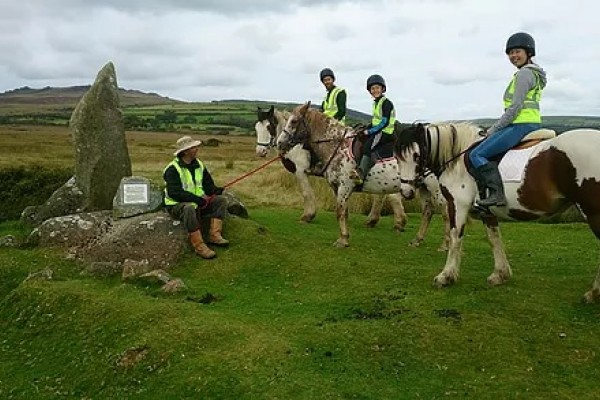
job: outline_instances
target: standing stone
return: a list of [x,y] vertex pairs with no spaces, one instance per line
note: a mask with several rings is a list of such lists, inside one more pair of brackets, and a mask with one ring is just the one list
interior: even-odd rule
[[77,183],[84,196],[83,211],[108,210],[112,209],[112,202],[122,178],[132,174],[131,163],[126,142],[123,116],[120,107],[118,88],[115,70],[113,64],[109,61],[98,74],[94,83],[78,103],[71,117],[70,128],[75,148],[75,175]]

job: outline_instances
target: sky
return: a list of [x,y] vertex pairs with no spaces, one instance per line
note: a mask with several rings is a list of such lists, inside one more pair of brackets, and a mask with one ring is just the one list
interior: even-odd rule
[[336,73],[336,84],[347,90],[349,107],[370,114],[372,101],[366,89],[366,79],[372,74],[381,74],[387,82],[387,97],[394,103],[398,119],[405,122],[421,120],[438,121],[501,116],[504,89],[515,70],[504,53],[506,40],[513,32],[526,31],[535,38],[537,50],[536,62],[547,71],[548,81],[542,100],[542,115],[600,115],[600,1],[589,0],[252,0],[0,0],[0,92],[26,86],[32,87],[85,85],[93,83],[98,72],[109,60],[115,64],[119,87],[155,93],[184,101],[239,99],[302,103],[309,100],[320,104],[325,93],[318,72],[326,66]]

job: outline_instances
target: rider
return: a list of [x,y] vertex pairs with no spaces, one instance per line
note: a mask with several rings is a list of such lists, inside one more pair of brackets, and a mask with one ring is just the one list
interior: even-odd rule
[[367,80],[366,88],[373,98],[373,113],[370,128],[366,129],[363,133],[367,138],[364,143],[362,156],[358,166],[351,176],[357,185],[362,184],[372,165],[372,161],[371,154],[374,147],[394,141],[393,133],[396,119],[395,114],[395,110],[392,102],[384,96],[386,89],[386,84],[384,79],[381,75],[375,74],[370,76]]
[[345,89],[338,87],[334,84],[335,80],[335,76],[333,72],[330,68],[325,68],[320,71],[320,79],[327,92],[321,106],[321,111],[328,116],[336,119],[345,124],[346,108],[346,103],[347,97]]
[[480,206],[485,207],[506,205],[506,201],[502,179],[499,172],[497,163],[490,161],[491,158],[508,150],[519,143],[527,134],[541,127],[540,102],[542,91],[546,85],[546,74],[544,70],[533,62],[532,58],[535,54],[535,43],[533,37],[527,33],[519,32],[510,36],[507,42],[505,51],[510,61],[518,70],[513,76],[504,93],[504,114],[488,129],[486,139],[469,154],[470,161],[475,169],[473,174],[477,182],[480,193],[485,193],[485,189],[489,189],[489,196],[481,199],[476,203]]

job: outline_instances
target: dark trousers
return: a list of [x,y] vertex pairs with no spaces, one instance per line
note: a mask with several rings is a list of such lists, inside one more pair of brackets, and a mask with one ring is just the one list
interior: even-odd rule
[[371,156],[372,151],[378,146],[386,145],[384,144],[389,143],[394,143],[394,135],[390,134],[387,134],[383,132],[378,133],[373,135],[370,135],[366,138],[363,149],[363,156]]
[[166,207],[169,214],[175,219],[183,222],[185,229],[189,232],[193,232],[200,229],[200,222],[202,218],[210,218],[223,219],[227,210],[227,201],[225,197],[220,195],[216,195],[213,200],[206,208],[202,209],[194,203],[179,203],[173,206]]

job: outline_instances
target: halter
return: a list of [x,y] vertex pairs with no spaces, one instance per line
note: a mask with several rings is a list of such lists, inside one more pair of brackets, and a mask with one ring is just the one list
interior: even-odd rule
[[338,142],[334,150],[322,169],[318,174],[321,175],[326,171],[339,149],[344,141],[345,137],[329,139],[323,139],[312,141],[309,140],[310,136],[310,128],[304,116],[302,116],[300,120],[302,130],[299,125],[296,129],[293,135],[284,127],[283,131],[289,138],[288,142],[290,147],[291,148],[298,144],[302,144],[307,146],[312,147],[311,144],[329,143],[330,142],[338,141]]

